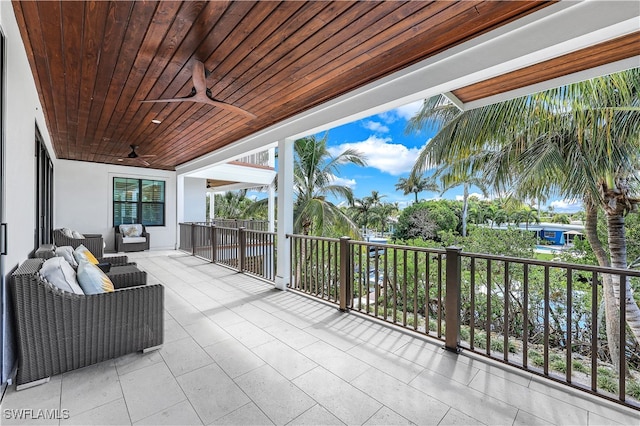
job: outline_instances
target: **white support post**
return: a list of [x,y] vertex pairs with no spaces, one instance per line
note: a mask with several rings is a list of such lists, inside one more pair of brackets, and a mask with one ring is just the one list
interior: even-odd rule
[[290,244],[285,235],[293,233],[293,189],[294,143],[294,139],[286,139],[278,142],[278,180],[277,219],[278,223],[277,232],[277,273],[275,281],[275,287],[281,290],[286,290],[290,280]]
[[180,228],[179,224],[184,222],[184,202],[185,204],[184,195],[184,175],[178,175],[176,181],[177,179],[176,190],[177,194],[176,211],[176,217],[178,226],[176,226],[176,244],[175,248],[180,247]]
[[209,223],[213,223],[215,218],[215,193],[213,192],[208,192],[209,200],[209,215],[208,220],[209,218]]
[[[275,188],[275,182],[273,182],[269,185],[268,192],[268,220],[269,232],[275,232],[275,195],[276,195]],[[270,148],[268,152],[269,154],[268,165],[271,167],[275,167],[275,148]]]

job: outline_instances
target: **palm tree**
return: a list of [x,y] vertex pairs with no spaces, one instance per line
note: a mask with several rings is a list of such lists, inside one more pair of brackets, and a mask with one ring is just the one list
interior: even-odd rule
[[363,237],[365,233],[366,234],[370,219],[370,212],[373,207],[372,200],[370,197],[365,197],[361,198],[354,198],[352,204],[350,208],[353,212],[353,218],[359,226],[363,227]]
[[328,136],[326,133],[321,139],[311,136],[296,140],[294,144],[295,155],[294,162],[294,184],[296,195],[294,206],[294,231],[306,235],[314,234],[325,235],[337,229],[341,234],[348,233],[356,237],[357,233],[357,227],[344,212],[326,198],[328,194],[352,203],[353,199],[353,194],[350,188],[333,183],[341,165],[350,164],[365,166],[366,162],[362,155],[355,150],[350,149],[334,157],[327,151],[326,144]]
[[404,196],[414,192],[416,204],[418,201],[418,193],[425,191],[439,192],[440,188],[433,177],[430,179],[424,178],[421,174],[417,174],[412,172],[408,178],[400,178],[395,186],[397,190],[402,190]]
[[[583,199],[586,211],[585,232],[601,266],[627,267],[624,219],[626,214],[636,209],[640,201],[635,195],[631,184],[639,167],[640,137],[640,68],[623,72],[464,112],[454,110],[442,96],[426,100],[422,109],[410,122],[415,129],[429,124],[441,128],[424,148],[419,160],[438,164],[472,158],[489,150],[495,154],[484,162],[475,162],[474,167],[485,171],[486,178],[499,193],[514,192],[524,197],[533,198],[560,195],[569,199]],[[603,287],[609,348],[614,362],[619,358],[618,309],[622,296],[626,306],[626,320],[636,340],[640,343],[640,309],[634,300],[629,283],[623,296],[618,281],[605,274]],[[610,252],[608,256],[595,230],[599,209],[605,212]]]
[[467,169],[462,169],[448,164],[440,167],[436,172],[436,175],[439,175],[442,183],[441,193],[458,186],[463,185],[463,204],[461,217],[462,233],[463,238],[467,236],[467,228],[469,204],[469,190],[471,185],[478,187],[484,196],[488,197],[488,188],[483,179],[472,171]]

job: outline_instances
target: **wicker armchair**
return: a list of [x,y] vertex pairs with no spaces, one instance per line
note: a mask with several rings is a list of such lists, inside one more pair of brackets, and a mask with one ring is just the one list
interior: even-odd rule
[[77,295],[59,290],[40,276],[38,272],[44,259],[27,259],[12,275],[11,286],[16,322],[18,350],[18,370],[16,380],[18,390],[45,382],[52,376],[134,352],[157,347],[163,343],[164,309],[164,288],[159,284],[118,289],[114,292],[90,295]]
[[149,250],[150,244],[150,235],[147,231],[144,225],[140,225],[142,228],[142,232],[140,236],[144,238],[144,241],[140,242],[130,243],[126,243],[123,235],[120,231],[120,226],[115,226],[115,246],[116,252],[128,252]]
[[104,243],[103,238],[101,234],[83,234],[85,238],[80,239],[78,238],[71,238],[65,235],[62,231],[62,229],[55,229],[53,232],[53,238],[55,246],[71,246],[75,249],[82,244],[98,258],[103,257]]

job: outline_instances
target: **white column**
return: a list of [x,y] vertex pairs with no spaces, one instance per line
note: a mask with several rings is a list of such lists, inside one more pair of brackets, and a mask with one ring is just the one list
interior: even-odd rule
[[277,218],[278,222],[277,233],[277,248],[278,252],[277,261],[277,273],[275,281],[275,287],[281,290],[286,290],[290,280],[290,244],[285,235],[293,233],[293,191],[294,139],[286,139],[278,142],[278,181]]
[[[268,192],[268,212],[269,232],[275,232],[275,194],[276,196],[275,187],[275,182],[273,182],[269,185]],[[269,152],[269,156],[268,165],[271,167],[275,167],[275,148],[270,148],[268,152]]]
[[213,223],[215,216],[215,194],[214,192],[210,192],[208,193],[209,197],[209,223]]
[[176,201],[176,217],[177,221],[176,232],[176,250],[180,245],[180,226],[179,224],[184,222],[184,176],[178,174],[177,179],[176,190],[177,194]]
[[269,229],[268,227],[269,232],[275,232],[275,197],[276,193],[275,189],[275,185],[273,183],[269,186],[268,191],[268,222]]

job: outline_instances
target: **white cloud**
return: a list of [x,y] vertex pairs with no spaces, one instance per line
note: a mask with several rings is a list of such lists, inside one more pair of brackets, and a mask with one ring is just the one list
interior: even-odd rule
[[362,123],[363,127],[369,130],[376,132],[383,133],[387,133],[391,130],[386,126],[379,122],[370,120],[367,120]]
[[[479,200],[489,200],[492,198],[490,197],[486,197],[481,193],[474,192],[469,194],[469,199],[475,197]],[[456,195],[456,200],[458,201],[462,201],[463,199],[463,195]]]
[[420,100],[391,110],[384,113],[379,114],[378,117],[382,119],[385,123],[390,124],[401,119],[407,121],[412,117],[419,111],[423,104],[423,100]]
[[574,212],[578,211],[582,209],[582,203],[578,201],[561,200],[557,200],[550,203],[550,206],[557,212]]
[[354,179],[348,179],[332,175],[330,178],[331,178],[331,183],[334,185],[343,186],[351,188],[355,188],[356,184],[356,180]]
[[420,148],[408,148],[404,145],[391,143],[392,139],[388,137],[384,138],[372,135],[364,141],[351,143],[347,143],[337,146],[328,148],[329,152],[334,156],[338,155],[348,149],[355,149],[364,155],[369,166],[394,176],[409,172],[412,168],[419,153]]

